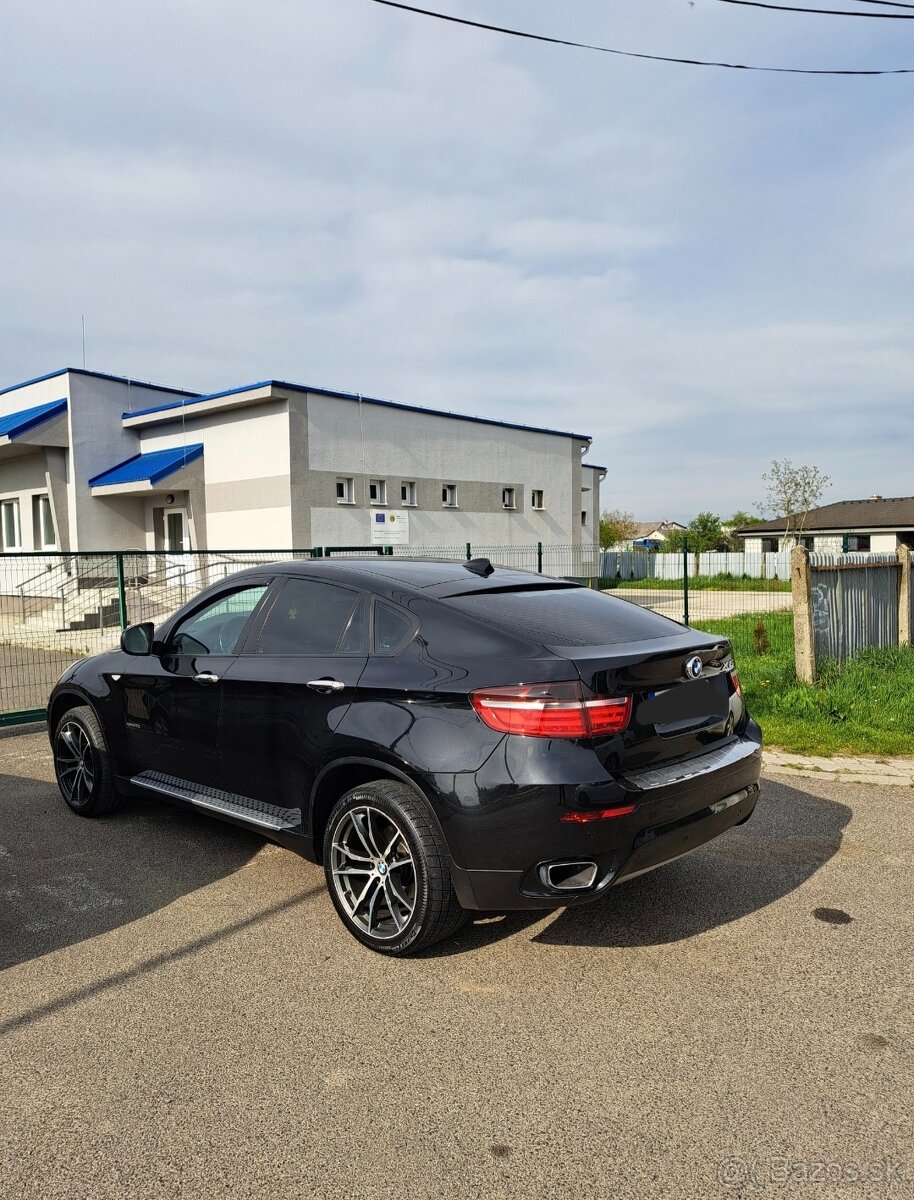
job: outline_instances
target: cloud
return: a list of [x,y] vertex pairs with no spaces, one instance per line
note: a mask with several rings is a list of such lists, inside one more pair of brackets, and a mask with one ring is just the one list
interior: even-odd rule
[[[908,398],[914,381],[908,203],[914,161],[906,148],[910,131],[897,82],[777,79],[664,67],[527,45],[388,12],[361,0],[247,6],[169,1],[145,11],[101,2],[29,6],[19,0],[0,12],[0,103],[10,118],[0,126],[0,244],[3,248],[1,380],[11,382],[79,359],[80,314],[87,314],[89,366],[207,390],[270,375],[594,434],[593,459],[611,465],[607,499],[649,517],[751,506],[771,457],[813,461],[835,477],[835,495],[907,492]],[[887,32],[841,33],[835,26],[727,13],[722,5],[662,3],[662,21],[639,5],[506,3],[499,10],[505,22],[653,51],[791,61],[896,61],[899,53]]]

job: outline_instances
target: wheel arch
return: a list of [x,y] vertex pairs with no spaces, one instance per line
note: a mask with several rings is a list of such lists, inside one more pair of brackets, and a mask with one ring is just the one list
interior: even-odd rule
[[377,779],[387,779],[403,783],[428,806],[430,812],[438,819],[434,804],[428,791],[412,776],[402,769],[384,761],[367,757],[348,757],[329,764],[321,770],[313,785],[308,805],[308,824],[316,859],[320,861],[322,853],[322,845],[327,819],[335,803],[340,797],[353,788]]
[[51,739],[58,724],[66,712],[76,707],[88,706],[100,721],[97,711],[89,698],[84,694],[71,688],[66,688],[51,697],[48,705],[47,714],[48,734]]

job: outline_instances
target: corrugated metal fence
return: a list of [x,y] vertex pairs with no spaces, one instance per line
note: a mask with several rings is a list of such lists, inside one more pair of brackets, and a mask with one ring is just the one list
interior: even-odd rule
[[[783,553],[769,553],[752,555],[742,552],[726,553],[710,552],[688,555],[689,574],[705,577],[730,575],[736,578],[751,578],[775,580],[787,580],[790,576],[790,551]],[[627,580],[649,578],[680,580],[683,574],[683,553],[649,553],[641,551],[602,551],[600,574],[606,577],[618,577]]]
[[810,553],[809,557],[811,614],[815,657],[818,662],[828,659],[844,661],[855,656],[865,647],[899,645],[899,606],[901,567],[896,554],[844,554],[837,556]]

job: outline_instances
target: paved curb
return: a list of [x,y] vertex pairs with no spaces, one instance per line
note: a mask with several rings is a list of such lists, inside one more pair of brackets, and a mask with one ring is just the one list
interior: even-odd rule
[[13,725],[0,727],[0,739],[46,731],[47,727],[46,721],[37,721],[25,724]]
[[914,758],[903,757],[891,758],[805,756],[778,750],[765,750],[763,754],[763,772],[796,777],[818,778],[824,781],[871,784],[900,787],[914,787]]

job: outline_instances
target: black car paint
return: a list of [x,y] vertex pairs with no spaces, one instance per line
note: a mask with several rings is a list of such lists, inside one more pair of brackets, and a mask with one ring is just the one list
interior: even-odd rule
[[[640,726],[637,707],[624,734],[597,739],[541,739],[501,734],[482,723],[467,699],[473,688],[579,678],[599,695],[633,691],[641,702],[653,691],[682,683],[682,661],[697,653],[712,686],[725,687],[732,656],[728,642],[669,623],[670,635],[622,645],[551,647],[448,606],[444,598],[460,589],[544,584],[541,577],[498,569],[490,578],[472,575],[459,564],[340,562],[283,564],[240,573],[202,592],[158,629],[153,655],[137,657],[119,650],[82,661],[63,675],[49,700],[49,729],[68,703],[89,702],[103,723],[120,786],[131,792],[131,776],[148,769],[302,811],[299,828],[274,834],[275,840],[317,861],[327,805],[323,785],[336,772],[364,768],[405,781],[431,804],[447,840],[458,897],[468,908],[552,907],[589,900],[664,845],[672,858],[751,815],[757,797],[761,736],[737,697],[728,697],[728,719],[665,729]],[[261,657],[245,652],[290,573],[343,583],[412,613],[417,632],[397,654]],[[168,636],[180,621],[220,592],[257,581],[270,588],[250,618],[235,655],[182,656],[168,653]],[[679,761],[737,741],[753,752],[736,764],[695,781],[642,792],[625,774],[660,762]],[[555,894],[535,874],[538,862],[566,858],[590,858],[599,863],[598,883],[587,893]],[[559,820],[568,810],[605,807],[635,801],[632,814],[581,826]],[[327,675],[344,682],[343,692],[324,696],[306,684]],[[220,676],[214,685],[193,680],[203,670]],[[743,798],[718,812],[712,806],[734,795]]]

